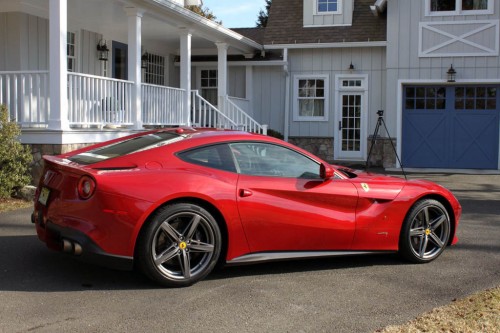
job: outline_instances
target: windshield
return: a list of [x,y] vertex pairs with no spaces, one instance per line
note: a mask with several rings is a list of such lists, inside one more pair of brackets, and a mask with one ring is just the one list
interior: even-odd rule
[[137,137],[116,143],[111,144],[84,152],[70,157],[69,160],[81,164],[91,164],[117,157],[157,147],[173,143],[184,139],[184,137],[172,132],[158,132]]

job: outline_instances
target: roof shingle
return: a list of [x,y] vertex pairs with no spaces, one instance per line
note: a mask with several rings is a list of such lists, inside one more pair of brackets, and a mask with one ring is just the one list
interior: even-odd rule
[[[374,0],[355,0],[352,26],[322,27],[303,27],[303,0],[273,0],[269,15],[268,24],[265,29],[263,41],[255,41],[268,45],[274,44],[317,43],[365,42],[370,41],[386,41],[386,16],[373,16],[369,6],[374,4]],[[239,32],[246,36],[244,32]]]

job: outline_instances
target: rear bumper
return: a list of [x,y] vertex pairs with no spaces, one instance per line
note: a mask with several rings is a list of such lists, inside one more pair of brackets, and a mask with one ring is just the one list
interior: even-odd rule
[[107,253],[98,246],[95,242],[82,232],[74,229],[60,226],[53,223],[49,220],[44,223],[36,219],[36,214],[32,214],[32,220],[35,224],[39,239],[45,243],[47,247],[53,250],[66,253],[73,256],[79,260],[90,263],[114,269],[123,270],[133,270],[133,257],[121,256],[114,255]]

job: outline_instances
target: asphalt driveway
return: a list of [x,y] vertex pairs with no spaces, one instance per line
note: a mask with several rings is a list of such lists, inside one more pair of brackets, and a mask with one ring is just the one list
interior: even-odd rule
[[415,175],[410,178],[426,178],[437,182],[451,189],[459,199],[463,207],[463,214],[458,233],[459,244],[446,250],[442,256],[430,264],[414,265],[402,261],[395,255],[341,258],[286,262],[227,268],[212,274],[205,280],[191,287],[182,289],[161,289],[136,273],[115,271],[82,263],[61,254],[50,251],[37,238],[29,217],[30,209],[0,214],[0,332],[101,332],[105,331],[136,332],[191,332],[370,332],[387,325],[405,322],[426,311],[480,290],[500,285],[500,175]]

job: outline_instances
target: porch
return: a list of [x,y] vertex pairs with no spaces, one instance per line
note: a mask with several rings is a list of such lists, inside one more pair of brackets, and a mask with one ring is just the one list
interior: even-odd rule
[[[67,73],[67,119],[70,131],[113,129],[118,131],[139,130],[144,128],[178,126],[211,127],[229,129],[238,129],[246,131],[267,134],[267,126],[259,124],[242,109],[247,101],[227,96],[219,96],[219,108],[211,104],[201,96],[198,90],[188,91],[184,89],[143,83],[140,86],[141,110],[135,110],[133,89],[135,85],[134,81],[123,80],[78,73]],[[25,132],[32,130],[50,130],[51,111],[49,77],[49,71],[13,71],[11,72],[0,72],[0,104],[5,104],[10,112],[10,119],[17,122]]]

